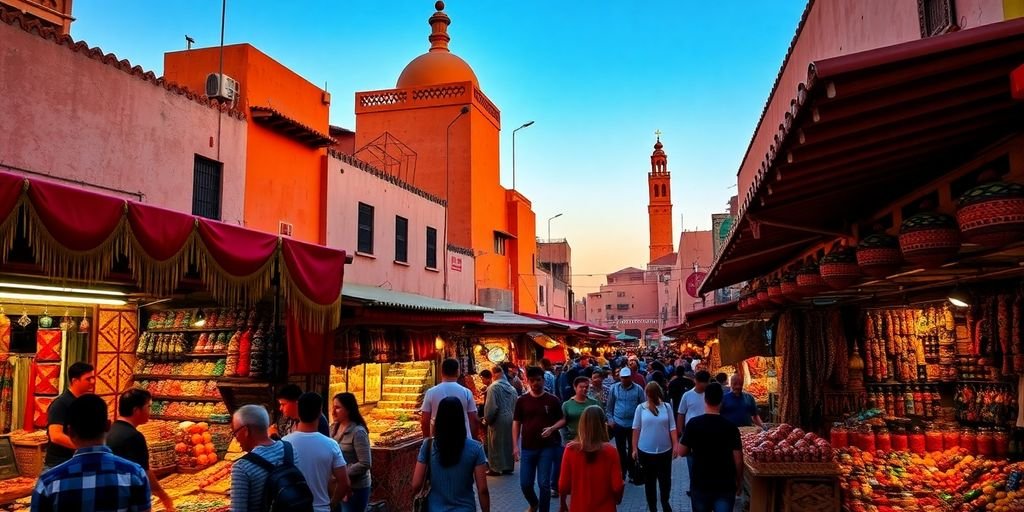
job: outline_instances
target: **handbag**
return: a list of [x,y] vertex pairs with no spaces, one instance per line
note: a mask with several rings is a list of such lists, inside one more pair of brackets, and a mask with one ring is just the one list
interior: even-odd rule
[[413,512],[428,512],[428,499],[431,489],[430,476],[431,472],[432,438],[427,438],[426,465],[426,472],[423,484],[420,489],[413,498]]

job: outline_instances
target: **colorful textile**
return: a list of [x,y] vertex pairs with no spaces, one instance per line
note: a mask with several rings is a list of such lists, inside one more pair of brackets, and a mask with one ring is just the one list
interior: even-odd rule
[[74,510],[142,512],[151,510],[151,491],[148,479],[141,466],[114,455],[106,445],[78,449],[71,460],[41,475],[33,492],[31,506],[31,511]]
[[36,428],[47,428],[48,424],[48,411],[51,404],[57,397],[51,396],[35,396],[33,402],[34,406],[33,417],[33,426]]
[[60,393],[60,381],[61,363],[56,363],[46,364],[36,363],[36,369],[34,382],[36,395],[56,395]]
[[28,400],[28,396],[29,381],[33,359],[29,356],[16,355],[10,358],[8,362],[13,366],[13,380],[10,427],[12,431],[23,427],[24,423],[25,411]]
[[14,360],[4,360],[0,362],[0,433],[6,433],[11,431],[13,400],[14,378]]
[[38,330],[37,337],[36,362],[61,362],[61,353],[62,331],[58,330]]

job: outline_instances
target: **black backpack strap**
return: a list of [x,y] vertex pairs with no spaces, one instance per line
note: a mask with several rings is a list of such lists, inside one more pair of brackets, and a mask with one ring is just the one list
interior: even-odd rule
[[275,466],[268,461],[262,457],[252,452],[250,452],[241,458],[256,465],[265,471],[269,473],[273,470]]
[[284,445],[284,465],[289,466],[294,464],[293,450],[292,446],[289,442],[281,440]]

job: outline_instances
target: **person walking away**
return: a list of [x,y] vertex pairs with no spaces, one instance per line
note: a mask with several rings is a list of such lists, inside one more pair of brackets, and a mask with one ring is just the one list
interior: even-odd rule
[[[695,385],[694,389],[689,390],[683,394],[681,402],[677,411],[677,432],[684,432],[687,424],[693,419],[704,414],[705,410],[704,392],[711,379],[709,372],[703,370],[696,373],[695,378]],[[691,480],[691,486],[692,488],[693,463],[693,459],[687,456],[686,464]],[[688,497],[691,491],[687,490]]]
[[738,428],[719,414],[724,392],[719,384],[713,383],[708,385],[703,395],[706,405],[706,413],[693,419],[687,426],[677,450],[680,455],[689,455],[694,460],[691,475],[691,497],[693,512],[732,512],[736,497],[742,491],[743,467],[743,458],[740,434]]
[[674,374],[668,385],[668,395],[671,401],[673,410],[678,411],[682,398],[683,393],[694,387],[694,381],[686,377],[686,369],[681,365],[676,367]]
[[[299,397],[298,404],[300,422],[295,431],[284,437],[282,441],[290,443],[298,457],[296,465],[303,476],[313,496],[313,512],[331,512],[334,506],[350,495],[350,481],[346,467],[346,463],[339,444],[331,438],[318,432],[319,420],[322,415],[323,400],[319,394],[312,392],[306,392]],[[332,475],[336,485],[332,496],[329,489]]]
[[83,394],[73,400],[66,410],[68,435],[76,448],[69,460],[45,472],[38,477],[31,498],[31,511],[147,512],[151,510],[151,494],[149,481],[143,468],[135,463],[113,454],[110,448],[105,445],[105,436],[110,426],[106,402],[95,394]]
[[605,371],[599,368],[594,371],[591,377],[589,389],[587,395],[590,398],[594,400],[603,408],[607,399],[607,394],[604,388],[603,383],[605,376]]
[[637,406],[634,418],[632,438],[633,444],[632,456],[643,468],[646,501],[650,512],[657,512],[658,492],[656,487],[660,487],[660,497],[663,512],[671,512],[670,499],[672,461],[675,457],[675,452],[677,441],[677,432],[671,406],[664,401],[661,386],[656,382],[650,382],[645,389],[646,402]]
[[[551,478],[557,450],[561,449],[560,438],[557,429],[552,427],[562,418],[561,404],[555,396],[543,391],[543,369],[534,366],[527,369],[527,377],[529,391],[518,399],[515,406],[512,431],[514,456],[521,461],[520,476],[520,484],[524,497],[529,504],[531,512],[549,512],[550,508]],[[535,490],[535,481],[540,487],[540,499]]]
[[445,397],[456,397],[461,401],[466,415],[465,430],[468,436],[473,437],[472,433],[478,430],[477,409],[471,392],[457,383],[459,372],[459,362],[454,359],[445,359],[441,365],[441,372],[442,382],[432,387],[426,391],[421,409],[421,428],[424,439],[432,436],[432,426],[437,406]]
[[556,377],[553,371],[553,367],[551,361],[547,358],[541,358],[541,365],[544,370],[544,391],[552,394],[556,394]]
[[76,447],[70,437],[65,432],[65,426],[71,421],[68,413],[71,403],[77,398],[94,391],[96,379],[93,366],[83,362],[76,362],[69,367],[67,373],[69,385],[67,389],[51,403],[47,411],[47,431],[49,443],[46,448],[43,471],[54,467],[70,459],[75,452]]
[[552,468],[552,496],[557,496],[557,480],[561,467],[561,458],[565,446],[576,438],[578,423],[584,409],[592,405],[603,406],[588,396],[590,381],[589,377],[581,376],[575,379],[574,386],[575,393],[572,397],[562,403],[562,418],[551,427],[557,431],[565,429],[564,438]]
[[333,396],[332,411],[335,422],[331,430],[331,437],[338,443],[343,457],[351,491],[349,496],[342,504],[342,512],[365,512],[368,506],[371,488],[371,470],[372,464],[370,443],[366,423],[359,410],[355,395],[345,392]]
[[514,411],[518,395],[515,390],[505,377],[505,373],[501,368],[496,366],[493,371],[494,380],[488,388],[483,417],[483,422],[487,428],[487,448],[486,452],[489,460],[489,475],[511,474],[514,470],[513,436],[512,432]]
[[589,406],[583,410],[578,423],[576,438],[566,446],[563,456],[563,464],[558,483],[560,501],[559,512],[614,512],[618,503],[622,501],[624,490],[624,482],[620,472],[616,469],[619,465],[618,454],[615,448],[609,443],[604,412],[599,406]]
[[636,485],[640,485],[642,481],[630,456],[632,452],[632,427],[637,406],[645,401],[644,389],[633,381],[630,368],[625,367],[620,370],[619,375],[620,382],[613,385],[609,393],[605,409],[619,455],[622,476],[624,480],[628,478]]
[[642,389],[646,386],[646,376],[639,366],[639,360],[636,355],[631,355],[627,361],[627,367],[630,371],[632,381]]
[[106,444],[111,450],[113,454],[137,464],[145,471],[151,487],[151,493],[159,499],[167,512],[175,512],[173,501],[161,485],[150,465],[149,449],[145,436],[136,429],[149,421],[150,417],[152,398],[151,393],[143,389],[133,388],[121,394],[118,401],[118,409],[119,417],[112,425],[106,437]]
[[[280,389],[277,400],[279,405],[279,411],[281,415],[279,424],[271,426],[270,433],[273,439],[278,440],[296,430],[300,421],[298,407],[298,400],[303,393],[301,388],[294,384],[287,384]],[[322,413],[318,423],[318,431],[325,436],[330,436],[329,425],[327,418]]]
[[721,406],[720,415],[738,427],[755,425],[763,429],[764,425],[758,412],[755,398],[750,394],[743,391],[743,377],[735,373],[731,378],[729,391],[725,393]]
[[246,455],[234,462],[231,471],[231,512],[265,511],[278,512],[285,510],[309,512],[313,511],[313,495],[297,465],[302,459],[289,442],[270,438],[270,418],[266,409],[260,405],[248,404],[239,408],[232,417],[232,433]]
[[419,453],[412,480],[413,489],[421,489],[429,474],[430,490],[428,497],[428,508],[432,511],[475,512],[477,508],[473,498],[473,486],[474,482],[481,512],[490,512],[490,497],[486,478],[487,462],[481,443],[467,436],[464,418],[465,410],[462,401],[455,397],[447,397],[439,401],[436,410],[435,437],[424,440]]

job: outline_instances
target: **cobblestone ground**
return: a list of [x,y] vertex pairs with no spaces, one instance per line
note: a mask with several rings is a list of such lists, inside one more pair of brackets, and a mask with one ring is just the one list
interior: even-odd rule
[[[519,487],[519,466],[517,463],[515,475],[496,477],[488,477],[488,485],[491,497],[492,512],[522,512],[527,510],[528,506]],[[690,512],[690,504],[685,492],[689,485],[687,471],[684,459],[678,458],[673,463],[672,472],[673,476],[670,502],[673,512]],[[633,485],[627,482],[625,493],[622,503],[616,508],[620,512],[647,512],[646,500],[644,493],[644,487]],[[558,512],[558,499],[554,497],[551,501],[551,512]]]

